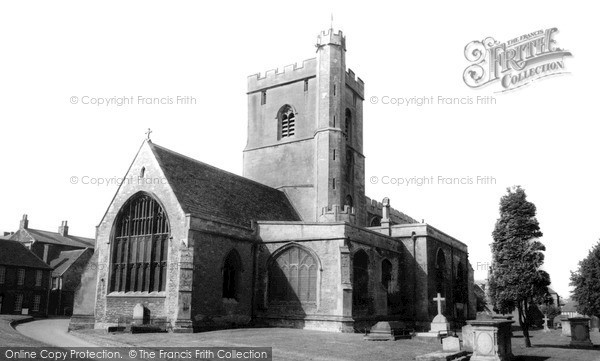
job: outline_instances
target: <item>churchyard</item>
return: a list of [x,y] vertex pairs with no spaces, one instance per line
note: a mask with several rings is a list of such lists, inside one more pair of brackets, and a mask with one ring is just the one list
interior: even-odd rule
[[[370,361],[385,360],[414,361],[417,356],[441,350],[442,346],[438,343],[421,340],[416,338],[391,341],[363,341],[364,335],[293,329],[273,328],[261,329],[237,329],[187,334],[160,333],[156,334],[112,334],[99,330],[86,330],[75,332],[78,337],[102,346],[171,347],[216,347],[220,346],[257,347],[261,346],[273,347],[274,360],[319,360],[338,361],[343,360]],[[514,332],[512,339],[512,352],[515,356],[514,361],[600,361],[600,346],[593,349],[577,349],[570,346],[570,337],[563,336],[561,330],[552,330],[546,333],[541,330],[531,331],[533,348],[525,348],[521,332]],[[591,338],[594,345],[600,345],[600,332],[592,332]]]

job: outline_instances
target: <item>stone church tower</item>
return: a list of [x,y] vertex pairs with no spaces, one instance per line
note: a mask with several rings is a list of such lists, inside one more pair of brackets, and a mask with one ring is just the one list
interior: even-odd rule
[[304,221],[311,222],[345,221],[366,227],[367,219],[365,208],[365,174],[363,148],[363,114],[364,84],[360,78],[356,79],[352,70],[346,70],[345,58],[346,42],[342,32],[336,33],[331,29],[318,35],[317,57],[303,62],[302,66],[289,65],[282,72],[268,71],[263,78],[253,74],[248,80],[248,140],[244,155],[244,176],[285,192]]

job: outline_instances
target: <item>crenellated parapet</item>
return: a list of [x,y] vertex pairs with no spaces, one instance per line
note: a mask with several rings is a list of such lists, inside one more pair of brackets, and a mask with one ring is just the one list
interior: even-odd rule
[[355,212],[354,208],[346,205],[342,208],[338,205],[334,205],[330,207],[322,207],[322,213],[319,217],[319,223],[340,222],[347,222],[355,225]]
[[[393,208],[390,208],[390,219],[393,224],[411,224],[420,223],[411,217]],[[375,200],[370,199],[369,197],[365,197],[365,203],[367,208],[367,212],[370,217],[374,216],[383,217],[383,203]]]
[[356,77],[354,72],[350,69],[348,69],[346,73],[346,85],[354,91],[360,98],[364,100],[364,84],[363,80],[359,77]]
[[316,58],[312,58],[303,61],[301,64],[297,63],[288,65],[281,69],[281,68],[269,70],[264,73],[259,73],[248,76],[248,93],[250,93],[266,89],[272,87],[299,81],[316,76],[317,61]]

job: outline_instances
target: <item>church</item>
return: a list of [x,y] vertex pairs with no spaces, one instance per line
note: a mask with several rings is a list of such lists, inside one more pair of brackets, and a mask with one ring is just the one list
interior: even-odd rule
[[345,63],[346,40],[342,32],[331,29],[319,34],[315,59],[248,77],[248,139],[243,155],[243,176],[232,174],[153,143],[149,137],[141,145],[124,178],[136,181],[122,183],[97,228],[95,253],[82,278],[71,323],[73,329],[86,324],[100,329],[130,323],[135,308],[143,305],[145,322],[163,323],[174,332],[189,332],[228,327],[261,326],[288,327],[345,332],[361,331],[380,321],[398,321],[414,329],[427,331],[438,309],[433,300],[439,292],[444,298],[443,314],[456,326],[475,316],[475,300],[473,294],[473,271],[469,262],[467,245],[428,224],[419,222],[390,206],[390,200],[374,201],[365,196],[365,158],[363,146],[363,117],[364,83]]

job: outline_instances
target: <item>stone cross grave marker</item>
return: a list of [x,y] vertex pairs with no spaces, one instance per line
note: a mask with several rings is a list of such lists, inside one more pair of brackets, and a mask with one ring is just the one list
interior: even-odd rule
[[548,327],[548,323],[549,319],[546,314],[543,319],[544,321],[544,328],[543,332],[548,332],[551,330]]
[[433,298],[434,299],[432,300],[437,302],[437,311],[438,315],[440,315],[442,314],[441,310],[442,310],[441,306],[441,302],[445,301],[445,298],[442,298],[440,293],[437,293],[437,297]]

